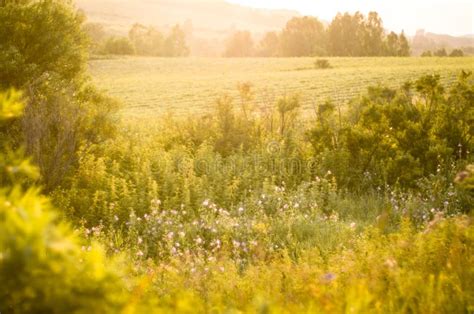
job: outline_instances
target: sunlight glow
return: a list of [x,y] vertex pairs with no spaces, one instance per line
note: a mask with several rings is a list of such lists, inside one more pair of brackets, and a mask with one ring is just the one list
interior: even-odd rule
[[228,0],[228,2],[259,8],[282,9],[295,10],[302,14],[316,16],[325,21],[330,21],[337,12],[351,12],[360,11],[364,13],[375,10],[383,17],[384,21],[385,27],[391,30],[400,31],[403,29],[409,34],[413,35],[417,29],[425,29],[430,32],[450,34],[451,35],[465,35],[474,33],[473,20],[474,2],[467,0],[421,0],[411,1],[407,0],[395,1],[363,0],[358,1],[346,0],[333,1],[311,0],[294,0],[290,1],[282,0]]

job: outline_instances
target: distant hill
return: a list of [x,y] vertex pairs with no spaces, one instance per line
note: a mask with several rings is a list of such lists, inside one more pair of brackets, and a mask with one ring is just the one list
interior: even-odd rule
[[108,33],[125,35],[134,23],[139,23],[149,26],[153,26],[162,31],[166,31],[178,23],[184,26],[187,36],[187,40],[191,48],[193,55],[204,56],[221,55],[223,41],[236,30],[251,30],[257,37],[268,31],[281,29],[290,18],[300,15],[297,11],[256,9],[229,3],[223,0],[75,0],[77,7],[85,12],[89,22],[100,23],[104,25]]
[[430,33],[420,29],[412,39],[412,53],[415,55],[419,55],[423,52],[427,50],[434,51],[438,49],[445,48],[449,51],[456,48],[464,49],[465,53],[472,54],[474,53],[474,34],[467,35],[459,37],[448,35]]
[[85,12],[91,22],[103,23],[115,32],[126,32],[132,24],[137,22],[147,25],[151,25],[164,28],[169,27],[177,23],[191,22],[195,33],[199,34],[220,36],[222,32],[234,29],[245,29],[257,33],[273,30],[281,29],[290,18],[299,15],[296,11],[255,9],[225,2],[224,0],[76,0],[76,5]]

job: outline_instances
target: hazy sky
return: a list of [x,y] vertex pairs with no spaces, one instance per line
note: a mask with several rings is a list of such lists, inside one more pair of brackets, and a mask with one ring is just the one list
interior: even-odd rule
[[392,30],[399,32],[403,29],[410,35],[414,34],[417,29],[423,28],[427,31],[444,34],[459,35],[474,34],[473,23],[474,0],[356,0],[243,0],[226,0],[229,2],[260,8],[289,9],[298,11],[303,14],[313,15],[325,20],[329,21],[334,17],[337,12],[354,12],[358,10],[365,14],[370,11],[375,10],[382,16],[386,28]]

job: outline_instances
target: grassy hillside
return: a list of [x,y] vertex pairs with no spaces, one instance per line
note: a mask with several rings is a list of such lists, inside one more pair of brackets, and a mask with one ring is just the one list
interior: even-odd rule
[[474,58],[330,58],[331,69],[315,69],[313,58],[284,59],[170,59],[131,57],[90,61],[90,69],[93,77],[98,86],[123,102],[125,106],[123,110],[125,114],[135,116],[156,116],[170,111],[178,115],[189,113],[205,113],[211,109],[216,98],[226,92],[237,98],[238,92],[236,87],[239,82],[251,82],[256,90],[256,100],[262,107],[271,104],[283,93],[299,93],[303,102],[303,107],[308,114],[312,114],[314,105],[330,98],[342,104],[364,91],[367,86],[381,84],[395,87],[406,81],[424,74],[439,73],[444,83],[452,81],[461,69],[474,70]]

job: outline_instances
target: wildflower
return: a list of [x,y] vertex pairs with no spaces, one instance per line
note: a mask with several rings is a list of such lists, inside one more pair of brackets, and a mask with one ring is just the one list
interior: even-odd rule
[[173,233],[172,231],[168,233],[167,236],[168,239],[172,239],[174,236],[174,231]]
[[178,235],[182,238],[186,237],[185,236],[185,232],[181,231],[177,233],[179,234]]
[[141,244],[143,241],[144,240],[140,237],[138,237],[138,244]]
[[136,255],[140,257],[141,257],[145,254],[140,250],[139,250]]
[[328,283],[332,281],[336,278],[336,275],[332,273],[328,273],[322,276],[323,281],[328,282]]
[[199,237],[197,238],[196,238],[195,242],[199,245],[203,243],[203,240]]
[[241,206],[238,210],[239,213],[243,213],[244,212],[244,208],[242,207]]
[[354,223],[353,221],[350,225],[351,230],[352,229],[355,229],[356,225],[355,221]]
[[114,215],[114,221],[117,221],[115,222],[119,221],[119,219],[117,215]]
[[206,207],[208,206],[210,201],[207,199],[203,201],[202,205]]

